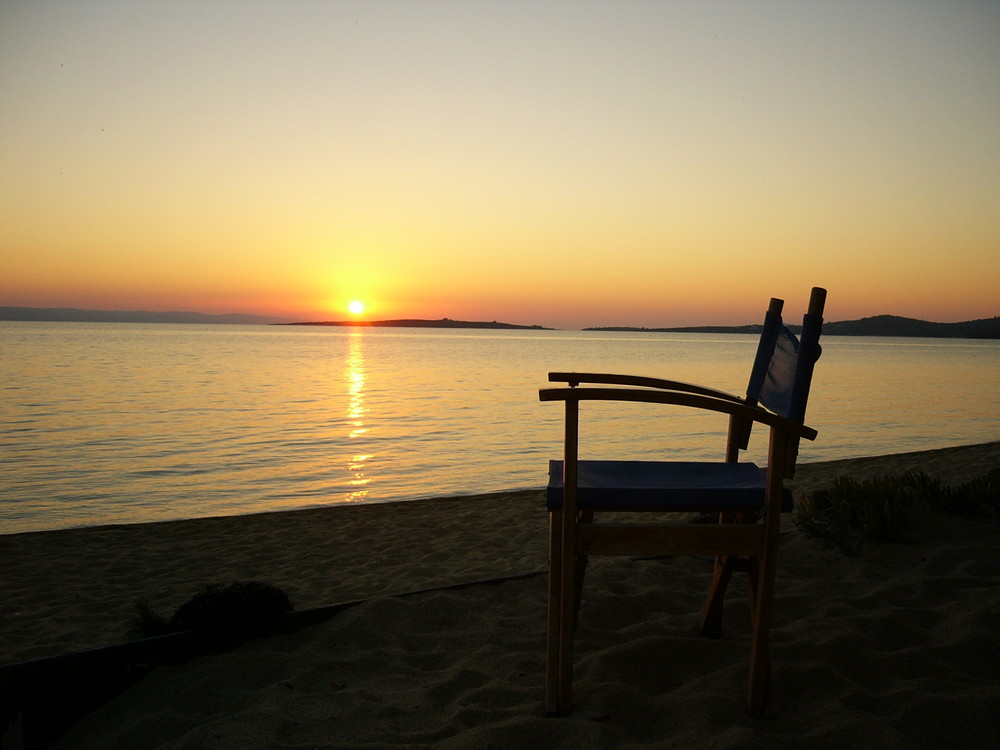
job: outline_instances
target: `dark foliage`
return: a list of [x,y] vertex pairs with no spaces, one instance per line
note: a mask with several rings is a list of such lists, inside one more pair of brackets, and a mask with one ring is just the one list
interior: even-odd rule
[[136,601],[136,616],[133,621],[133,630],[147,637],[188,630],[228,630],[246,633],[264,633],[273,631],[284,614],[293,610],[292,604],[285,592],[272,585],[255,581],[210,585],[182,605],[169,620],[155,613],[145,600]]
[[1000,468],[955,487],[944,486],[940,480],[919,472],[909,472],[900,477],[879,477],[860,481],[845,477],[837,478],[829,490],[818,491],[804,497],[799,502],[796,525],[812,536],[829,540],[847,554],[856,555],[867,541],[899,541],[909,526],[907,514],[910,509],[919,507],[942,511],[972,518],[981,518],[991,515],[1000,522]]

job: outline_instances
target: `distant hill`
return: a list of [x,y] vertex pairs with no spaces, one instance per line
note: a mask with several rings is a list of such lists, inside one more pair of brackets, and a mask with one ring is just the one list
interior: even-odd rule
[[209,314],[179,311],[170,312],[85,310],[73,308],[39,308],[0,306],[0,320],[17,321],[164,323],[189,324],[254,324],[312,326],[352,326],[472,329],[553,330],[534,325],[530,326],[505,323],[495,321],[487,322],[458,321],[447,318],[436,320],[408,319],[373,321],[290,322],[286,319],[264,316],[241,314]]
[[313,326],[351,326],[384,327],[433,328],[462,329],[537,330],[553,330],[536,325],[521,325],[505,323],[495,321],[482,322],[459,321],[446,318],[436,320],[412,319],[404,319],[373,321],[338,321],[285,323],[280,325]]
[[884,336],[942,338],[1000,338],[1000,317],[953,323],[938,323],[890,315],[882,315],[851,321],[824,323],[823,335]]
[[[881,315],[852,321],[824,322],[823,335],[876,336],[942,338],[974,338],[995,339],[1000,338],[1000,317],[955,323],[938,323],[891,315]],[[730,326],[719,326],[656,328],[614,327],[590,328],[585,330],[601,331],[723,333],[760,335],[761,325]],[[791,329],[797,332],[800,326],[789,325]]]
[[648,332],[671,333],[713,333],[736,334],[749,334],[760,335],[761,325],[730,326],[703,326],[656,328],[619,326],[599,327],[593,327],[582,329],[586,331],[625,332]]
[[193,312],[116,311],[86,310],[71,308],[37,308],[0,306],[0,320],[17,321],[84,322],[169,323],[194,324],[269,324],[286,321],[276,317],[241,314],[222,314],[216,315]]

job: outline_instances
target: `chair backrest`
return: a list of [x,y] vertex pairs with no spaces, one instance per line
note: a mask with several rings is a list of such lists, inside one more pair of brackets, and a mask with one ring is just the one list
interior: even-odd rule
[[[782,323],[783,300],[772,299],[766,314],[747,390],[747,402],[752,405],[760,404],[771,411],[801,424],[804,420],[814,366],[821,353],[819,342],[827,290],[817,287],[812,289],[808,310],[804,317],[799,339]],[[746,449],[749,439],[749,424],[744,426],[739,446]]]

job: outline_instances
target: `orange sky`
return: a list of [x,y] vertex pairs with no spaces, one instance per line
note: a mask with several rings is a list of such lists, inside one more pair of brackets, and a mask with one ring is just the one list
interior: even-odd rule
[[42,1],[0,3],[0,255],[0,305],[263,313],[299,319],[344,319],[351,299],[364,300],[368,318],[451,317],[570,327],[619,324],[657,326],[757,321],[769,296],[784,296],[798,312],[812,284],[829,287],[829,320],[887,313],[951,322],[1000,314],[1000,4],[977,2],[538,2],[253,2],[155,3]]

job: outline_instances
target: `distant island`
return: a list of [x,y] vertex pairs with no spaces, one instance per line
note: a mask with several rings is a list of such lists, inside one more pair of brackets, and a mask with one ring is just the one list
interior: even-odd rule
[[537,325],[521,325],[492,321],[488,322],[464,321],[453,320],[448,318],[443,318],[438,320],[410,319],[383,320],[377,321],[338,321],[281,323],[275,325],[309,326],[347,326],[425,328],[465,329],[518,330],[554,330]]
[[734,334],[752,334],[759,335],[762,327],[760,324],[739,326],[698,326],[676,327],[643,327],[621,326],[588,327],[581,330],[595,332],[621,332],[674,333],[711,333]]
[[461,321],[445,318],[438,320],[407,319],[372,321],[344,321],[294,322],[277,317],[242,314],[211,314],[177,311],[168,312],[87,310],[72,308],[40,308],[0,306],[0,320],[12,321],[60,322],[162,323],[179,324],[238,324],[261,325],[324,326],[352,326],[508,330],[554,330],[536,325],[520,325],[493,321],[487,322]]
[[160,323],[183,324],[249,324],[253,325],[270,324],[288,321],[274,316],[264,316],[244,314],[210,314],[181,311],[160,312],[156,311],[122,311],[88,310],[72,308],[41,308],[0,306],[0,320],[13,321],[58,322]]
[[852,321],[825,323],[823,329],[823,335],[882,336],[938,338],[965,338],[996,339],[1000,338],[1000,317],[996,317],[955,323],[938,323],[890,315],[880,315]]
[[[850,321],[824,322],[823,335],[943,338],[1000,339],[1000,317],[953,323],[938,323],[891,315],[881,315]],[[590,331],[696,333],[759,334],[762,327],[758,324],[739,326],[716,326],[653,328],[627,327],[600,327],[583,329]],[[798,332],[801,326],[788,325],[793,331]]]

